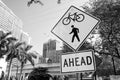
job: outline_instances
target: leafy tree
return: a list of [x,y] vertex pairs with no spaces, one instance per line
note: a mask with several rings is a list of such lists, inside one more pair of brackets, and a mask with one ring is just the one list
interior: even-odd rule
[[20,77],[19,78],[21,77],[22,71],[24,66],[27,62],[28,60],[32,65],[33,66],[34,66],[34,62],[33,58],[34,58],[38,57],[33,53],[28,51],[33,47],[30,45],[26,45],[25,43],[23,47],[22,45],[20,48],[20,53],[18,59],[21,63]]
[[34,68],[32,72],[29,74],[28,79],[29,80],[50,80],[48,79],[53,77],[49,74],[48,73],[48,68],[40,67],[36,68]]
[[63,48],[62,46],[63,53],[69,52],[73,52],[73,50],[63,42]]
[[119,19],[120,13],[119,15],[120,11],[120,1],[110,0],[94,0],[94,1],[89,3],[91,7],[90,8],[87,6],[82,7],[86,10],[86,11],[95,16],[101,20],[101,23],[99,25],[99,33],[102,40],[100,47],[101,46],[102,46],[100,51],[95,50],[97,49],[94,50],[101,54],[105,54],[120,58],[119,51],[120,45],[119,41],[120,37],[119,35],[120,35]]
[[115,65],[114,59],[115,57],[119,59],[120,59],[120,22],[119,24],[120,20],[120,0],[91,0],[88,4],[83,6],[83,9],[87,12],[93,15],[101,20],[101,21],[98,28],[97,27],[98,31],[98,34],[100,34],[101,41],[99,43],[100,43],[99,46],[97,42],[97,44],[94,45],[93,44],[91,48],[96,52],[102,55],[108,55],[112,56],[113,65],[114,63]]

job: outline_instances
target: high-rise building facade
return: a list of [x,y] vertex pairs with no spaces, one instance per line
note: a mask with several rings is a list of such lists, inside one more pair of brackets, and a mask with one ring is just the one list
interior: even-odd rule
[[30,44],[31,38],[28,33],[27,33],[23,31],[21,31],[20,41],[22,41],[26,43],[26,44]]
[[53,55],[49,52],[51,51],[55,51],[56,49],[56,40],[52,40],[50,39],[49,41],[43,44],[43,57],[45,58],[49,58],[50,55]]
[[56,45],[58,45],[57,42],[59,41],[53,40],[50,39],[49,41],[43,44],[43,57],[47,59],[48,61],[49,59],[53,62],[51,63],[56,63],[60,62],[60,55],[62,52],[62,50],[56,50],[58,46]]
[[13,13],[11,9],[10,9],[0,0],[0,29],[1,29],[7,32],[10,31],[12,31],[14,37],[18,38],[19,40],[21,33],[21,31],[23,24],[21,20],[22,19],[20,19]]

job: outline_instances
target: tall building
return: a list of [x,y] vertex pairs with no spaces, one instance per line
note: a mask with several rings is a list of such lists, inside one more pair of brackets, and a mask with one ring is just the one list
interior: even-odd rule
[[[49,41],[43,44],[43,57],[47,59],[48,61],[49,59],[52,60],[53,63],[57,63],[60,62],[60,55],[62,52],[62,50],[57,50],[58,45],[60,45],[58,42],[59,41],[53,40],[50,39]],[[60,47],[61,46],[59,46],[59,47]]]
[[44,58],[48,58],[51,54],[50,51],[52,51],[56,50],[56,40],[52,40],[50,39],[49,41],[43,44],[43,56]]
[[27,33],[23,31],[21,31],[20,41],[23,41],[27,43],[25,44],[30,44],[31,38],[28,33]]

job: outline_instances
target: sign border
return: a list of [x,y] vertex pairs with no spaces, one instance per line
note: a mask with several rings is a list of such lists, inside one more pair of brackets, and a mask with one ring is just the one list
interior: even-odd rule
[[[78,51],[78,49],[82,46],[86,39],[90,34],[97,26],[101,21],[100,21],[101,20],[92,15],[87,13],[76,7],[72,5],[69,7],[69,8],[60,19],[52,29],[51,32],[52,33],[65,43],[68,47],[69,45],[69,49],[70,47],[74,52]],[[79,46],[75,49],[71,46],[65,41],[58,36],[53,32],[54,29],[57,25],[62,19],[66,14],[72,7],[90,16],[99,21],[97,22],[97,23],[87,35],[83,41],[82,41],[80,45],[79,43]]]
[[[89,50],[82,50],[77,52],[66,52],[71,54],[76,54],[79,53],[79,54],[83,52],[92,52],[92,57],[93,57],[94,70],[83,70],[83,71],[70,71],[70,72],[62,72],[62,57],[60,58],[60,71],[61,73],[68,73],[69,74],[70,73],[86,72],[89,71],[90,72],[90,71],[96,71],[96,62],[95,62],[95,55],[94,55],[94,51],[92,49],[89,49]],[[69,54],[63,54],[63,55],[69,55]],[[61,55],[61,56],[63,56]]]

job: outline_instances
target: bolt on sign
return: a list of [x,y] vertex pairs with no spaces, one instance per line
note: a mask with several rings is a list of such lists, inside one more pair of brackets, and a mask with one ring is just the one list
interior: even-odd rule
[[75,51],[78,51],[76,50],[80,47],[87,37],[97,25],[100,21],[100,20],[96,18],[89,14],[88,14],[81,10],[73,6],[71,6],[62,17],[58,22],[53,28],[53,29],[50,31],[64,42]]
[[95,63],[94,58],[93,51],[81,51],[83,52],[79,52],[71,54],[61,55],[61,73],[78,72],[89,71],[95,71]]

